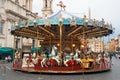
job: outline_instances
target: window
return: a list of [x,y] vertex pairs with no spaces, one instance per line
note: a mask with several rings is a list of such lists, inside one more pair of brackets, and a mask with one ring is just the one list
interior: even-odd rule
[[3,34],[3,22],[0,22],[0,34]]
[[45,2],[45,6],[47,9],[47,0]]
[[4,7],[5,3],[5,0],[0,0],[0,7]]
[[14,1],[18,4],[19,4],[19,1],[17,0]]

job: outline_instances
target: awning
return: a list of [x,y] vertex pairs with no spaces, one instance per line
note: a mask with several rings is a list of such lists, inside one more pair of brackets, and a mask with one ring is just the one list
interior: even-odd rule
[[0,53],[5,54],[11,55],[15,49],[7,47],[0,47]]
[[39,47],[34,47],[36,48],[31,48],[31,52],[41,51],[40,50],[42,49]]

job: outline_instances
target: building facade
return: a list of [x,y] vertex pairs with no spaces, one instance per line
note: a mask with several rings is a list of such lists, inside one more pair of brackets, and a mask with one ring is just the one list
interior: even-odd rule
[[106,50],[110,52],[115,52],[119,51],[119,42],[120,44],[119,40],[119,36],[115,38],[112,38],[106,45]]
[[89,44],[88,42],[89,49],[90,47],[92,51],[95,52],[103,52],[104,48],[104,40],[101,38],[92,38],[94,39],[89,39]]
[[[0,0],[0,47],[12,47],[16,46],[14,44],[14,38],[17,38],[15,37],[17,36],[13,37],[15,36],[11,35],[11,27],[17,25],[19,22],[24,21],[32,20],[38,18],[38,16],[34,13],[32,13],[32,6],[33,0]],[[30,41],[23,40],[24,44],[25,42],[27,43]],[[21,42],[21,40],[19,37],[19,42]],[[19,46],[21,46],[20,43]]]
[[52,14],[53,14],[52,6],[53,0],[43,0],[43,2],[42,15],[44,17],[46,17]]

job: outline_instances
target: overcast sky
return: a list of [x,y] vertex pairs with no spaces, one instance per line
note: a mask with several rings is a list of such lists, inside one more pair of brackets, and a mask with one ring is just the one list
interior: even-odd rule
[[[109,23],[113,23],[112,24],[115,29],[115,33],[112,35],[110,36],[114,36],[114,37],[118,35],[119,33],[120,35],[120,0],[53,0],[53,12],[57,12],[61,8],[55,5],[61,1],[66,5],[66,11],[74,14],[78,16],[80,16],[84,14],[88,16],[88,10],[90,7],[91,11],[91,18],[99,20],[101,20],[101,18],[104,18],[105,21]],[[38,12],[41,17],[42,13],[41,11],[43,4],[42,6],[43,1],[42,3],[43,0],[33,0],[33,12]]]

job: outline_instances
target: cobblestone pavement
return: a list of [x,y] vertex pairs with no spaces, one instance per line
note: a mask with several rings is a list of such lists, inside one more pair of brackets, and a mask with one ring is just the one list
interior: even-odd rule
[[83,74],[85,75],[81,74],[78,74],[64,75],[46,74],[41,74],[29,73],[18,71],[13,71],[11,66],[13,65],[10,63],[6,64],[6,69],[2,66],[4,65],[0,65],[0,80],[120,80],[120,75],[119,75],[120,73],[120,69],[119,71],[120,65],[120,59],[117,59],[113,58],[113,62],[111,63],[113,63],[112,70],[107,72],[100,73],[88,74]]

